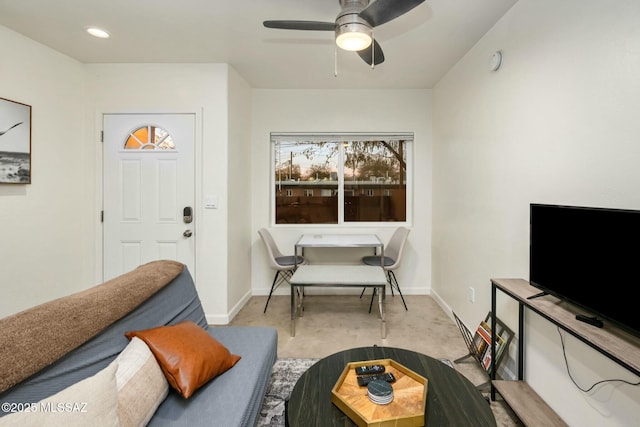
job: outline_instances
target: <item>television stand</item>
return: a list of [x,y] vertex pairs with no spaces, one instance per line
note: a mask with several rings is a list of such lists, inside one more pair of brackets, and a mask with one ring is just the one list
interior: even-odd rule
[[[524,317],[525,308],[539,315],[634,374],[640,377],[640,339],[608,323],[604,328],[596,328],[575,318],[580,313],[580,309],[570,304],[558,304],[555,298],[530,299],[540,291],[522,279],[492,279],[491,323],[494,330],[497,317],[496,310],[496,294],[498,289],[518,302],[519,308],[517,377],[519,381],[496,381],[494,368],[491,373],[492,384],[491,393],[491,400],[495,400],[495,392],[498,391],[505,401],[514,409],[521,408],[520,416],[525,425],[563,425],[563,422],[553,411],[531,388],[524,380]],[[557,417],[556,422],[542,423],[536,418],[535,414],[546,414],[552,418]],[[496,337],[492,337],[494,343]]]

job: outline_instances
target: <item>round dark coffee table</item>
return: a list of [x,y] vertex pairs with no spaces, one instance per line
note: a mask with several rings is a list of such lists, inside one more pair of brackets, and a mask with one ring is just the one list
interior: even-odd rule
[[455,370],[436,359],[413,351],[395,348],[373,346],[352,349],[336,353],[319,361],[305,372],[296,383],[286,406],[286,421],[288,426],[295,427],[328,426],[351,426],[355,425],[342,411],[331,402],[331,391],[347,363],[360,361],[380,359],[392,359],[428,379],[428,389],[425,418],[426,426],[443,427],[469,427],[496,426],[495,418],[487,401],[471,382]]

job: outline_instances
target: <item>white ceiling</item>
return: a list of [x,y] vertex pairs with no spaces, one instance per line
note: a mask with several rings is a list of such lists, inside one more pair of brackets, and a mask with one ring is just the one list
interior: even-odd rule
[[[373,69],[362,61],[356,53],[339,51],[337,55],[338,77],[334,76],[334,57],[335,47],[333,33],[266,29],[261,22],[265,20],[305,20],[333,22],[340,9],[339,0],[25,0],[0,0],[0,24],[84,63],[229,63],[253,88],[294,89],[400,89],[431,88],[504,14],[518,0],[428,0],[408,13],[376,28],[374,35],[385,52],[385,62]],[[99,26],[110,32],[112,37],[106,40],[92,38],[83,29],[88,26]]]

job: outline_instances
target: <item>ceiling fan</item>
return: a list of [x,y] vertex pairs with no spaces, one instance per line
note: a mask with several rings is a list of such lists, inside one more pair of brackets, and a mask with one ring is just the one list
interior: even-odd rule
[[376,0],[370,4],[370,0],[339,0],[341,10],[334,22],[287,20],[267,20],[262,23],[266,28],[296,30],[325,31],[335,31],[336,45],[344,50],[355,51],[368,65],[378,65],[384,61],[384,54],[379,44],[373,37],[373,28],[386,23],[408,12],[426,0]]

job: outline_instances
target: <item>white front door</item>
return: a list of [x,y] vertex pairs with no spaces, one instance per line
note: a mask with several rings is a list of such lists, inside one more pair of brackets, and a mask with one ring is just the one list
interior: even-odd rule
[[[103,119],[103,163],[103,280],[108,280],[153,260],[166,259],[176,260],[186,264],[192,275],[195,274],[195,175],[194,170],[195,114],[104,114]],[[191,223],[187,215],[191,209]]]

